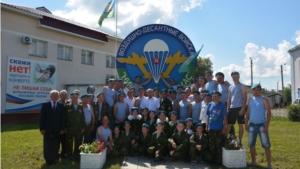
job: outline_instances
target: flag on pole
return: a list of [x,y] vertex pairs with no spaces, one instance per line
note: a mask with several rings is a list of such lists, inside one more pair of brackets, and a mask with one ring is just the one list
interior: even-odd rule
[[190,72],[192,70],[193,66],[197,60],[197,57],[201,51],[203,47],[203,44],[202,47],[199,49],[201,50],[199,50],[192,55],[182,64],[178,70],[179,73],[186,72]]
[[103,20],[106,18],[113,18],[115,14],[115,0],[111,0],[107,5],[105,9],[100,17],[98,21],[99,26],[101,27],[102,25]]

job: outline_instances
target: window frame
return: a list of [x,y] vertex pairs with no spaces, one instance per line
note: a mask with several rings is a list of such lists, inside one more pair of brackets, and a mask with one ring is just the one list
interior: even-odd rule
[[[32,43],[29,46],[29,55],[34,56],[45,58],[47,58],[47,50],[48,42],[46,41],[44,41],[36,39],[32,39]],[[43,48],[44,52],[43,51],[44,55],[39,55],[39,44],[44,44]],[[32,49],[32,45],[35,45],[35,49],[34,53],[31,53]]]
[[[116,57],[111,55],[106,55],[106,63],[105,61],[106,65],[106,68],[111,68],[115,69],[116,67]],[[109,64],[107,64],[107,60],[109,57]]]
[[[73,59],[73,47],[60,44],[58,44],[57,47],[57,59],[69,61],[72,61]],[[69,59],[66,59],[66,48],[70,49],[70,54]],[[60,46],[64,48],[63,49],[62,57],[59,57],[59,48]]]
[[[92,65],[94,65],[94,52],[88,50],[82,49],[81,51],[81,64]],[[88,52],[92,53],[91,54],[91,63],[89,63],[87,62]],[[84,58],[85,62],[82,62],[84,60],[82,59],[83,55],[82,57],[83,52],[85,52],[85,56],[84,57],[86,58]]]

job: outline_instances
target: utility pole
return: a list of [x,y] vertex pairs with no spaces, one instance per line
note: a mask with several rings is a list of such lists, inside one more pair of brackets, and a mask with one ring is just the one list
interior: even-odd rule
[[250,56],[250,60],[251,72],[251,87],[253,84],[253,71],[252,64],[253,66],[252,62],[252,58]]
[[277,80],[277,94],[278,92],[278,84],[279,82]]
[[[282,87],[282,95],[283,107],[285,107],[285,103],[284,94],[284,87],[283,74],[283,65],[281,65],[281,73]],[[284,65],[285,65],[285,64],[284,63]]]

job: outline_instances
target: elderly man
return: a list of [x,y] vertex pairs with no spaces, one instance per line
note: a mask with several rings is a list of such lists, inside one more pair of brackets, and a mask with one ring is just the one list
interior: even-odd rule
[[129,91],[128,89],[127,96],[124,100],[124,102],[128,104],[130,110],[133,106],[134,107],[135,100],[136,100],[134,96],[134,88],[131,88]]
[[[74,92],[70,94],[71,96],[71,103],[67,103],[64,110],[65,111],[66,119],[66,134],[67,132],[66,138],[67,142],[66,143],[66,155],[68,159],[73,159],[73,158],[77,161],[79,161],[79,153],[80,153],[78,148],[82,142],[82,134],[84,133],[84,129],[86,124],[82,105],[77,103],[78,98],[78,94]],[[73,150],[73,141],[75,145]]]
[[59,96],[59,92],[57,90],[53,90],[51,91],[50,92],[50,97],[51,101],[49,102],[43,103],[41,109],[39,124],[40,132],[43,136],[43,141],[44,157],[46,161],[47,165],[51,165],[55,163],[58,159],[59,143],[59,135],[63,135],[65,126],[64,106],[61,102],[57,102]]
[[[65,158],[66,152],[66,133],[62,134],[61,133],[59,140],[59,144],[61,147],[61,151],[60,156],[61,158]],[[66,105],[68,101],[67,100],[67,92],[66,90],[62,90],[59,92],[59,96],[60,100],[59,98],[58,102],[63,104],[64,106]]]
[[153,96],[153,90],[151,89],[147,89],[147,93],[148,97],[144,99],[140,106],[140,108],[145,108],[145,107],[149,109],[150,110],[156,110],[158,112],[160,105],[159,106],[159,101],[155,98]]

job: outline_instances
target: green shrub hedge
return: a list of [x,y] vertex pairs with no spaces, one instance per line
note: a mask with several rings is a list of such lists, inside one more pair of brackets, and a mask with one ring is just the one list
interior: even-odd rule
[[291,105],[290,105],[286,107],[288,115],[288,119],[291,121],[296,122],[300,122],[300,104],[293,104]]

